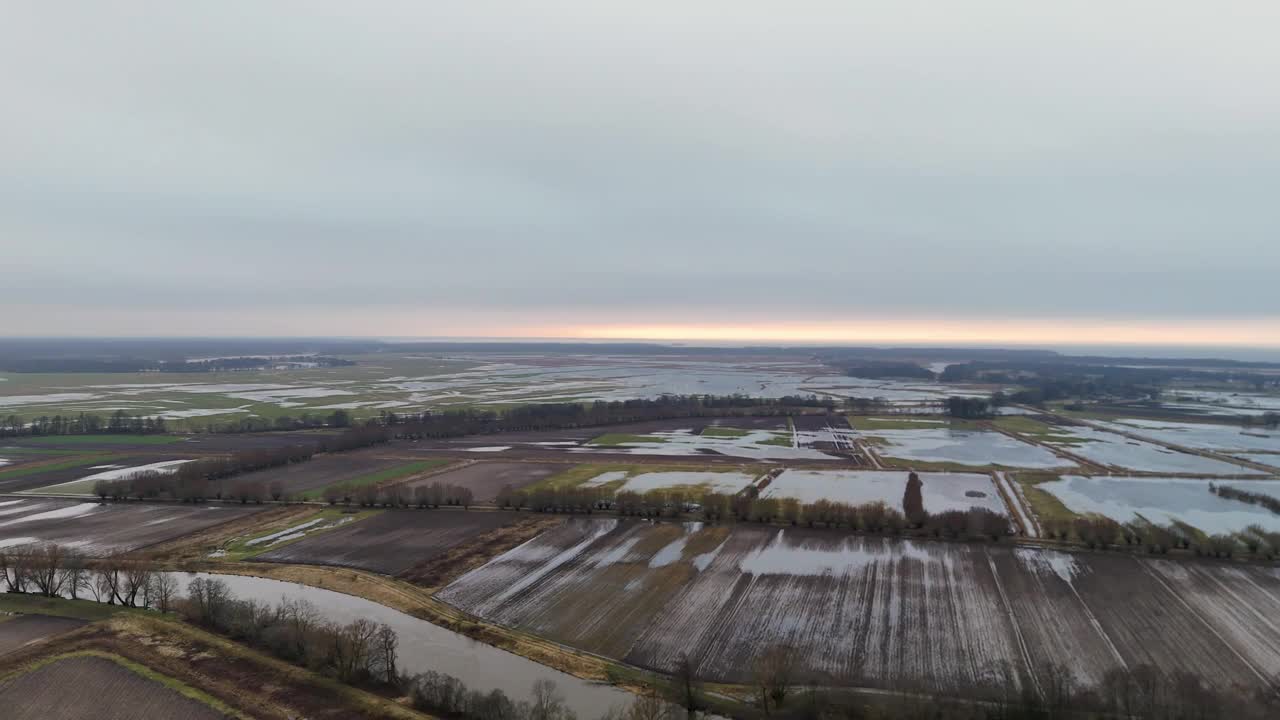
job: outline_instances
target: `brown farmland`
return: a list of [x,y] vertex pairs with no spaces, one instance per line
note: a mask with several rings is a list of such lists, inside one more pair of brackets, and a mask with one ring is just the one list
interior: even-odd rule
[[143,677],[108,659],[90,656],[62,659],[0,683],[0,701],[6,720],[77,720],[84,717],[99,720],[133,720],[137,718],[183,718],[187,720],[220,720],[222,714],[159,683]]
[[65,633],[83,626],[85,622],[77,619],[39,615],[22,615],[0,623],[0,656],[8,653],[29,643]]
[[514,513],[481,511],[444,510],[388,510],[374,517],[307,538],[255,557],[255,559],[272,562],[338,566],[358,568],[389,575],[395,575],[477,537],[514,521],[517,517]]
[[[129,467],[176,459],[180,457],[170,454],[163,457],[131,456],[122,455],[109,457],[104,455],[62,457],[41,456],[37,462],[24,463],[21,474],[8,476],[0,471],[0,491],[5,493],[35,490],[53,485],[75,481],[105,471],[94,467],[108,464]],[[9,469],[6,465],[2,470]],[[38,469],[46,467],[50,469]]]
[[406,488],[423,487],[436,483],[460,486],[471,489],[477,502],[492,502],[503,487],[509,485],[519,489],[567,470],[573,466],[556,463],[509,462],[479,462],[406,483]]
[[0,547],[36,543],[56,543],[88,555],[99,555],[136,550],[241,517],[261,509],[256,506],[151,504],[137,503],[104,504],[71,500],[55,500],[39,498],[0,501]]
[[236,486],[246,483],[260,483],[268,488],[273,482],[282,482],[286,497],[346,482],[393,467],[404,464],[403,460],[378,458],[374,449],[356,452],[318,455],[308,461],[236,476],[223,481],[224,491],[229,492]]
[[1124,554],[1073,554],[1027,548],[848,536],[824,531],[623,522],[609,520],[572,520],[453,582],[437,597],[484,618],[648,668],[670,671],[678,655],[688,652],[698,674],[709,681],[750,682],[753,660],[774,644],[798,647],[804,673],[843,685],[961,691],[998,680],[1002,666],[1040,686],[1048,664],[1064,663],[1082,684],[1095,685],[1108,670],[1150,664],[1166,672],[1190,670],[1221,689],[1238,684],[1257,686],[1280,671],[1280,628],[1270,619],[1280,614],[1280,578],[1259,567],[1151,560]]

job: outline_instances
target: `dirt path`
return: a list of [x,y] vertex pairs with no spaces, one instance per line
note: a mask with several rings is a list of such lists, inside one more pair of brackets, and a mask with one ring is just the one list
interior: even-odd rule
[[1023,528],[1024,533],[1031,538],[1041,538],[1041,530],[1038,521],[1027,506],[1025,499],[1022,495],[1016,481],[1010,479],[1005,472],[1000,471],[993,472],[997,486],[1006,498],[1006,504],[1010,506]]

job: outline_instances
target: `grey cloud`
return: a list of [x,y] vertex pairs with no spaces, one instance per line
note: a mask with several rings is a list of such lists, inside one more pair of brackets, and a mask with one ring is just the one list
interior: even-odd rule
[[502,3],[13,3],[0,30],[0,158],[0,234],[5,244],[0,311],[21,296],[23,313],[40,318],[42,295],[64,303],[204,305],[215,298],[233,308],[304,307],[326,292],[350,304],[484,308],[522,313],[648,307],[673,322],[693,304],[702,317],[759,314],[1068,317],[1280,316],[1280,301],[1267,289],[1280,268],[1279,220],[1271,194],[1280,179],[1280,95],[1267,91],[1280,67],[1280,51],[1268,37],[1280,14],[1275,3],[1229,2],[1232,12],[1193,2],[1074,3],[1063,7],[989,0],[950,9],[926,2],[735,2],[615,4],[563,1]]

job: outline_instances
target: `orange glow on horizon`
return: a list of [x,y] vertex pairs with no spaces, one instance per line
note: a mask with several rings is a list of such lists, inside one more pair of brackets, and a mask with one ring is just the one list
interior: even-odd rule
[[1280,346],[1280,320],[1262,319],[1252,321],[1226,320],[1165,321],[1027,320],[932,321],[919,319],[847,322],[731,324],[700,323],[589,325],[545,330],[547,336],[607,340],[639,339],[681,341],[730,341],[816,343],[882,342],[983,344],[1006,343],[1022,345],[1037,344],[1123,345]]

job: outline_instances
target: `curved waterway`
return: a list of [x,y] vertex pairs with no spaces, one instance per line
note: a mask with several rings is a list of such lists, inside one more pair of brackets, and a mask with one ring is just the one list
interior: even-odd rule
[[583,680],[366,599],[329,590],[264,578],[235,575],[175,572],[184,594],[188,582],[196,577],[213,578],[225,581],[237,599],[254,599],[263,603],[278,604],[283,598],[304,599],[313,604],[328,621],[345,624],[362,618],[389,625],[399,636],[399,666],[402,671],[412,674],[433,670],[457,677],[471,689],[486,691],[500,689],[515,701],[529,700],[534,682],[545,678],[555,682],[568,707],[585,720],[600,717],[613,707],[629,704],[634,698],[631,694],[609,685]]
[[437,671],[459,678],[469,689],[484,691],[501,690],[514,701],[530,700],[533,684],[542,678],[553,681],[564,698],[565,704],[584,720],[601,717],[611,709],[629,705],[635,696],[610,685],[583,680],[367,599],[306,585],[255,577],[227,574],[170,572],[178,580],[181,595],[185,596],[189,582],[197,577],[224,580],[237,600],[254,600],[275,606],[285,599],[306,599],[327,621],[344,624],[363,619],[386,624],[395,630],[399,639],[398,665],[400,670],[409,674]]

